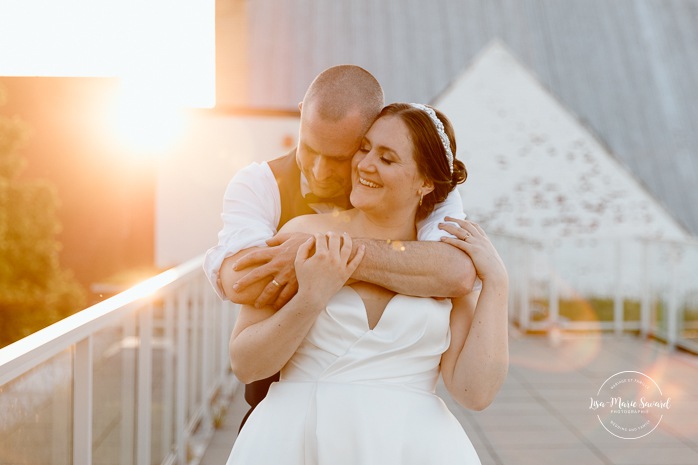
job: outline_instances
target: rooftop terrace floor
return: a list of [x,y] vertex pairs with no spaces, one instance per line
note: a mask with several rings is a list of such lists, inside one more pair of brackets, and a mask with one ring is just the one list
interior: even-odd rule
[[[436,389],[462,424],[478,452],[483,465],[633,465],[698,465],[698,356],[670,350],[662,343],[633,336],[590,335],[529,336],[512,333],[510,340],[511,363],[508,378],[492,405],[480,412],[466,411],[452,401],[442,385]],[[669,408],[654,411],[659,414],[647,417],[657,428],[638,439],[623,439],[609,432],[603,424],[611,428],[608,417],[604,418],[604,424],[590,408],[592,398],[596,399],[606,380],[625,370],[631,376],[646,375],[655,381],[664,399],[670,398]],[[235,439],[239,423],[247,408],[242,396],[242,389],[238,389],[221,427],[216,432],[203,458],[203,465],[224,464]],[[619,433],[626,437],[640,433]]]

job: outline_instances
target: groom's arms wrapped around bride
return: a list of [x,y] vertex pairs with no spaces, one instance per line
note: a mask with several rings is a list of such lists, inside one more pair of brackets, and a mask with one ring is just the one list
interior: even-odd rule
[[[367,253],[352,278],[357,281],[365,281],[382,286],[397,293],[425,297],[461,297],[472,290],[476,276],[472,261],[466,253],[437,241],[447,233],[437,227],[446,216],[463,218],[461,196],[454,190],[443,203],[436,208],[433,213],[418,225],[419,241],[390,242],[372,239],[354,238],[354,248],[363,243]],[[293,259],[300,243],[304,241],[302,234],[287,234],[281,233],[267,242],[270,246],[244,250],[224,260],[220,270],[221,286],[228,298],[233,302],[260,307],[271,304],[278,309],[282,306],[296,293],[297,285],[293,268]],[[272,283],[273,278],[281,286]]]

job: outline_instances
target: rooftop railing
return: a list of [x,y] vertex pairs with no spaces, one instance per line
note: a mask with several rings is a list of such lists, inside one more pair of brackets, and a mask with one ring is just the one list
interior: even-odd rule
[[679,347],[698,354],[698,241],[669,241],[609,238],[588,238],[552,239],[539,242],[506,236],[490,234],[507,266],[511,279],[510,312],[511,321],[523,331],[531,332],[590,331],[609,331],[617,334],[631,332],[665,341],[669,347]]
[[0,464],[127,464],[194,464],[205,449],[206,442],[225,403],[227,392],[237,382],[229,375],[228,342],[235,316],[235,306],[219,301],[202,273],[200,257],[145,281],[126,291],[86,309],[0,350]]

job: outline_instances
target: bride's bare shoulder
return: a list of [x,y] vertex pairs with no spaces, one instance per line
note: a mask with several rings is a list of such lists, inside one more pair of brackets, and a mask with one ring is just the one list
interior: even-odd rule
[[334,230],[338,231],[346,229],[346,225],[351,219],[351,211],[336,211],[338,212],[304,215],[293,218],[284,225],[279,232],[289,233],[300,232],[306,233],[325,232]]

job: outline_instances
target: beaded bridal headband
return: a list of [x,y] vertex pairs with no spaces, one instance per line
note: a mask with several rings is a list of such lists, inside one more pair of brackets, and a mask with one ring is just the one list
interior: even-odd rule
[[411,106],[425,112],[430,118],[436,127],[439,136],[446,153],[446,157],[448,162],[450,173],[453,174],[453,154],[450,147],[450,142],[445,132],[444,126],[441,120],[440,121],[433,109],[422,104],[416,103],[410,103]]

